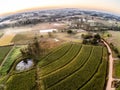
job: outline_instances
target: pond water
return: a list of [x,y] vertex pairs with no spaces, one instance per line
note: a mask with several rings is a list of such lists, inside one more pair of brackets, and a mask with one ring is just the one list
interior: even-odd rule
[[17,72],[18,71],[22,71],[30,69],[33,65],[34,65],[33,60],[29,59],[27,59],[27,63],[26,63],[23,61],[19,62],[16,67]]

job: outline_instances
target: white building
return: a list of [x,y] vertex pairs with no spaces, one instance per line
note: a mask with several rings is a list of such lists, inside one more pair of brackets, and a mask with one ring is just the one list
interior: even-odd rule
[[58,30],[56,29],[44,29],[46,30],[41,30],[38,32],[43,33],[54,32],[58,32]]

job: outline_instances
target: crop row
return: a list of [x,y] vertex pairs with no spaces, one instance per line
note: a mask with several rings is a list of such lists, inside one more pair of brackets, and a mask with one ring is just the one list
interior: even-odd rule
[[104,90],[105,82],[106,78],[105,80],[106,76],[107,64],[107,51],[105,47],[103,50],[103,55],[102,62],[97,72],[92,79],[81,88],[78,90]]
[[7,80],[6,85],[6,90],[33,90],[34,87],[34,90],[35,90],[36,86],[35,88],[36,84],[36,80],[35,76],[36,78],[35,71],[36,70],[30,70],[32,71],[25,72],[18,74],[10,76],[11,77]]
[[60,49],[56,50],[52,53],[47,56],[41,60],[40,59],[39,66],[39,67],[43,67],[49,64],[49,63],[53,62],[58,59],[65,55],[69,50],[71,48],[72,44],[68,44],[66,45],[61,47]]
[[40,71],[40,75],[43,76],[48,74],[66,65],[70,62],[76,57],[80,50],[81,46],[82,45],[77,44],[73,44],[72,48],[69,50],[70,51],[65,54],[65,55],[54,62],[53,62],[46,66],[42,68],[40,68],[41,70]]
[[[67,77],[72,74],[78,70],[83,66],[84,66],[84,65],[87,61],[91,53],[92,49],[92,47],[87,45],[83,45],[79,53],[73,61],[64,67],[60,68],[60,70],[56,72],[54,72],[46,77],[43,78],[43,80],[45,84],[46,88],[48,88],[53,85],[57,83]],[[87,53],[86,51],[87,49]]]
[[5,75],[7,74],[10,68],[16,59],[17,57],[20,53],[20,48],[19,47],[15,47],[13,50],[8,56],[5,62],[1,68],[0,69],[0,74]]
[[101,62],[102,54],[102,47],[98,46],[97,46],[93,48],[90,58],[88,59],[89,61],[80,69],[73,74],[69,76],[63,80],[62,80],[58,83],[47,89],[48,90],[76,90],[82,87],[85,83],[89,81],[96,72],[98,69]]

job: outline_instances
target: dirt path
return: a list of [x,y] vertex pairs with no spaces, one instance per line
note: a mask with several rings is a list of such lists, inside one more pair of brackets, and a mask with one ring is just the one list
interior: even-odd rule
[[108,44],[103,40],[102,40],[104,44],[105,44],[107,48],[109,53],[110,53],[109,58],[109,67],[108,80],[106,88],[106,90],[114,90],[116,89],[111,87],[112,85],[112,81],[114,80],[112,76],[113,68],[113,62],[112,51]]

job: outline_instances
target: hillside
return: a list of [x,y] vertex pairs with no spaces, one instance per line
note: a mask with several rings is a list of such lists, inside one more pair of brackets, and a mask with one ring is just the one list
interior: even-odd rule
[[44,90],[103,90],[105,86],[106,80],[107,61],[107,56],[108,56],[106,48],[101,46],[83,45],[76,43],[72,44],[66,44],[56,49],[55,49],[50,53],[44,57],[40,59],[40,61],[37,66],[38,67],[31,69],[33,70],[26,71],[28,72],[15,73],[9,77],[7,81],[5,82],[6,88],[6,90],[39,90],[37,89]]

